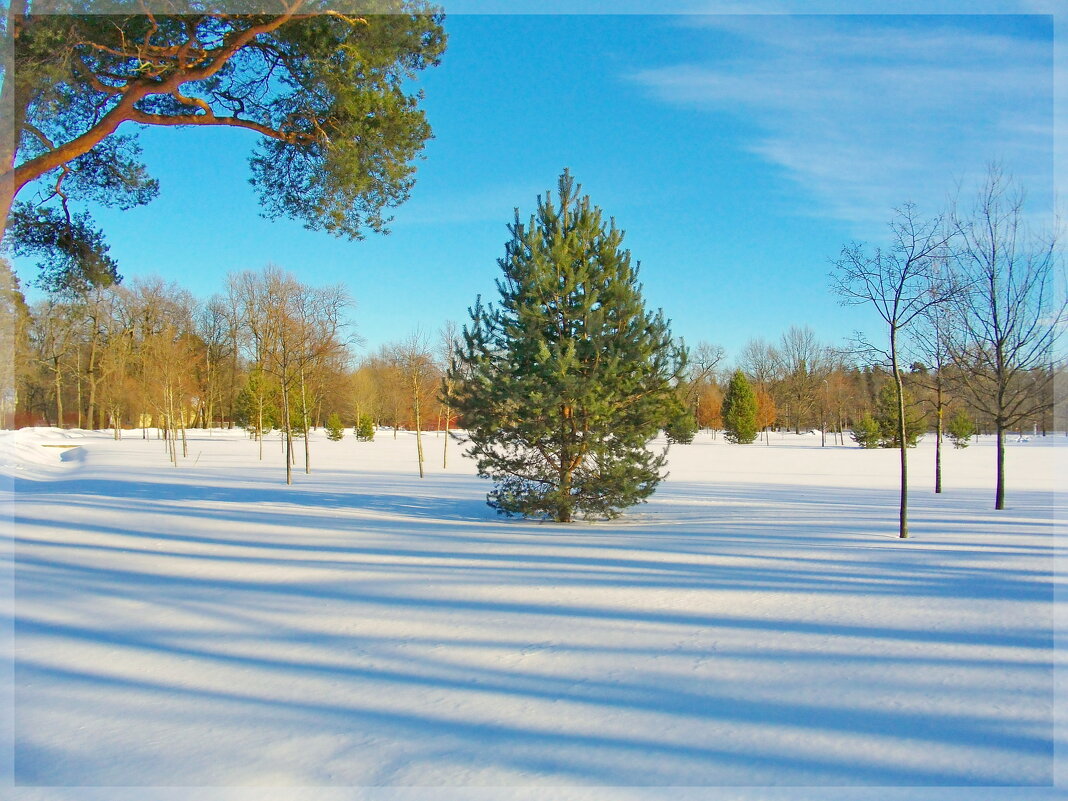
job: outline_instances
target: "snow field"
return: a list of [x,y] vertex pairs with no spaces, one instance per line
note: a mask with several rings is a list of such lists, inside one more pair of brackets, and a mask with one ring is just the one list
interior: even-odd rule
[[[26,798],[54,798],[57,786],[507,787],[510,798],[536,786],[573,787],[738,786],[741,799],[747,788],[817,786],[825,799],[833,786],[901,787],[924,787],[1003,786],[1012,798],[1053,783],[1054,495],[1063,436],[1009,444],[1009,509],[993,512],[993,444],[945,450],[945,494],[933,495],[930,441],[912,452],[912,541],[896,540],[896,452],[819,446],[819,436],[771,435],[771,445],[731,446],[702,434],[693,445],[672,448],[668,477],[651,501],[614,521],[566,525],[500,519],[483,503],[488,486],[450,442],[450,469],[440,467],[442,435],[426,434],[427,478],[416,476],[414,436],[381,431],[373,444],[312,436],[312,475],[298,461],[293,487],[286,487],[278,441],[267,443],[264,463],[241,432],[191,432],[189,458],[172,468],[158,439],[37,429],[0,438],[0,470],[12,478],[15,495],[15,781]],[[40,447],[76,443],[74,451]]]

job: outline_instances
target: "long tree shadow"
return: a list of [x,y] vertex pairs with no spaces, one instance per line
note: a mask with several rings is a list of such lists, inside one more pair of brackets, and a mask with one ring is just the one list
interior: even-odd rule
[[[167,698],[173,725],[207,733],[223,723],[296,740],[324,735],[360,743],[371,731],[399,746],[381,746],[382,765],[359,781],[388,783],[404,772],[404,760],[607,784],[717,784],[724,780],[848,784],[1019,784],[1048,782],[1052,775],[1052,500],[1049,493],[1017,493],[1013,510],[998,520],[973,491],[916,503],[917,542],[894,540],[894,492],[870,489],[835,495],[830,487],[668,484],[661,497],[620,522],[566,526],[502,520],[483,504],[484,484],[468,476],[438,476],[410,496],[411,482],[391,476],[331,476],[295,489],[248,481],[198,483],[185,473],[171,481],[66,477],[46,482],[16,480],[16,670],[18,693],[17,782],[127,783],[121,767],[32,728],[39,715],[69,713],[72,725],[106,726],[100,708],[135,732],[158,725],[151,713]],[[992,621],[839,619],[815,605],[793,613],[790,601],[745,613],[744,599],[781,596],[804,602],[818,596],[833,610],[880,601],[954,610],[973,603],[1021,605],[1031,616],[1006,627],[1004,613]],[[871,698],[929,697],[931,708],[879,706],[850,695],[757,692],[744,673],[753,664],[774,675],[884,674]],[[190,752],[145,743],[131,745],[164,765],[154,776],[197,775]],[[963,677],[960,705],[939,704],[947,677]],[[879,755],[879,742],[914,756],[907,764]],[[255,758],[221,739],[211,741],[236,761]],[[798,737],[837,745],[823,750],[797,746]],[[992,694],[1020,714],[1000,712],[986,702]],[[754,730],[764,739],[735,741],[736,733]],[[292,771],[308,770],[294,753]]]

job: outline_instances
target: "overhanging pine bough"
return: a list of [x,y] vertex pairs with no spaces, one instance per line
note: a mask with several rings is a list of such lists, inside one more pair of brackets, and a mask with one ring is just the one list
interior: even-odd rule
[[[6,62],[0,107],[12,112],[0,141],[0,240],[8,224],[8,214],[28,219],[46,203],[60,208],[60,222],[73,220],[69,202],[91,202],[122,207],[147,202],[156,192],[155,182],[145,172],[135,138],[117,132],[128,123],[158,126],[220,126],[245,129],[261,136],[250,165],[267,217],[289,216],[302,220],[307,227],[359,239],[367,231],[386,231],[387,211],[405,200],[413,181],[413,161],[431,133],[415,94],[407,92],[403,83],[427,66],[435,64],[446,46],[441,14],[422,2],[357,2],[353,0],[282,0],[274,13],[231,14],[223,3],[199,8],[195,14],[176,2],[173,14],[150,14],[143,3],[116,1],[108,10],[129,10],[130,14],[34,14],[37,4],[16,0],[9,5],[4,31]],[[31,201],[14,201],[30,185],[42,189]]]

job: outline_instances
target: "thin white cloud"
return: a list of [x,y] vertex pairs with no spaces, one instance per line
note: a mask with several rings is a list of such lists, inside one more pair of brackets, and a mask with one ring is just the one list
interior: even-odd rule
[[1049,185],[1052,147],[1052,45],[1051,41],[988,31],[953,18],[789,17],[696,17],[685,24],[705,26],[730,56],[711,54],[707,60],[643,70],[630,76],[662,101],[734,116],[757,132],[745,147],[778,168],[810,197],[812,213],[830,215],[864,225],[886,218],[889,209],[907,200],[937,206],[956,181],[980,173],[989,160],[1001,160],[1026,183]]

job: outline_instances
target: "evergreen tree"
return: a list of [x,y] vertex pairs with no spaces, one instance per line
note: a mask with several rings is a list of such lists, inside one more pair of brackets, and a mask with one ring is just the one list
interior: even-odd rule
[[975,426],[972,420],[963,409],[959,409],[951,420],[948,426],[947,432],[950,438],[953,442],[955,448],[959,449],[968,447],[970,438],[975,434]]
[[756,440],[757,432],[757,403],[754,391],[741,370],[736,370],[732,376],[724,399],[722,413],[725,436],[728,441],[737,444],[749,444]]
[[681,406],[669,421],[665,428],[665,433],[669,442],[673,444],[691,444],[698,430],[698,426],[696,418],[692,412]]
[[344,435],[344,429],[339,415],[335,412],[329,415],[325,426],[328,439],[332,441],[340,441]]
[[358,422],[354,432],[358,441],[373,441],[375,434],[375,428],[372,416],[368,414],[360,414]]
[[862,448],[871,449],[877,448],[881,446],[882,436],[882,427],[870,414],[866,414],[854,422],[851,436]]
[[255,438],[262,438],[282,422],[276,399],[276,390],[260,368],[254,368],[249,374],[246,383],[237,396],[234,409],[235,423],[243,427]]
[[667,452],[653,453],[646,446],[677,408],[674,388],[685,365],[685,350],[674,341],[662,312],[646,313],[630,252],[621,248],[623,233],[583,196],[566,170],[559,180],[557,197],[539,198],[537,213],[524,226],[517,213],[498,279],[500,306],[474,305],[462,345],[454,356],[449,375],[456,389],[454,406],[465,421],[480,475],[496,482],[487,502],[501,513],[571,521],[574,516],[610,517],[650,496],[659,481]]
[[[874,418],[881,428],[880,447],[889,448],[900,448],[899,421],[899,406],[896,388],[893,383],[889,382],[879,391]],[[917,411],[917,404],[909,391],[902,388],[902,402],[905,413],[904,424],[907,447],[915,447],[919,438],[926,431],[926,422],[923,415]]]

